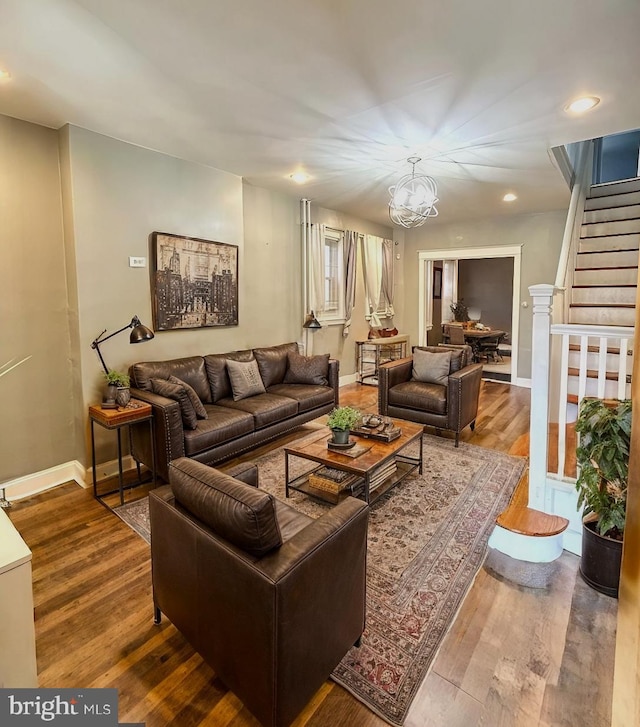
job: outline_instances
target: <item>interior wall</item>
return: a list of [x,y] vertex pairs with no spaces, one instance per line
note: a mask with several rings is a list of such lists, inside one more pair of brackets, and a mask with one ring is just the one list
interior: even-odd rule
[[67,314],[67,284],[65,266],[57,132],[53,130],[0,115],[0,208],[3,281],[0,291],[0,308],[2,324],[0,339],[0,366],[31,356],[29,360],[0,378],[4,416],[0,418],[0,440],[2,444],[2,457],[0,461],[0,482],[13,479],[75,459],[76,434],[73,401],[73,380],[70,374],[70,335]]
[[458,264],[458,295],[469,308],[474,308],[481,311],[481,322],[495,329],[511,332],[512,317],[514,260],[510,258],[478,259],[461,259]]
[[[356,296],[349,333],[345,338],[342,325],[326,326],[309,334],[309,350],[316,353],[327,352],[340,361],[340,377],[355,374],[357,367],[356,341],[368,339],[369,325],[365,318],[365,300],[361,250],[359,245],[357,257],[356,282]],[[311,223],[323,224],[339,230],[354,230],[361,233],[374,235],[387,239],[393,239],[393,230],[388,227],[332,210],[311,206]],[[400,301],[404,295],[402,278],[395,274],[401,262],[394,259],[394,298]],[[384,322],[385,327],[393,327],[396,316]],[[394,246],[394,254],[400,254],[400,244]]]
[[[67,232],[72,231],[69,265],[76,271],[77,299],[71,309],[78,312],[78,336],[81,379],[81,405],[85,420],[88,405],[102,400],[103,378],[100,363],[90,344],[105,328],[110,333],[126,325],[135,314],[148,326],[152,325],[150,276],[152,261],[149,236],[155,230],[239,245],[239,325],[234,327],[158,332],[153,340],[131,347],[126,331],[105,343],[100,349],[109,368],[126,371],[130,364],[142,360],[156,360],[242,348],[255,342],[255,328],[247,309],[248,293],[256,283],[255,267],[246,254],[243,231],[242,180],[235,175],[132,145],[71,125],[65,132],[63,167],[69,171],[64,193],[72,200]],[[98,461],[103,462],[115,456],[114,434],[96,427]],[[147,257],[147,268],[129,268],[129,256]],[[89,464],[88,450],[82,460]],[[260,274],[270,274],[269,267]]]
[[404,261],[405,298],[403,324],[404,332],[410,334],[412,341],[418,341],[418,253],[423,250],[472,248],[481,247],[522,245],[522,258],[520,300],[526,307],[521,308],[519,342],[518,377],[528,379],[531,375],[532,310],[528,286],[544,282],[554,283],[558,263],[567,211],[554,211],[544,213],[485,219],[453,224],[435,224],[407,230],[405,234]]

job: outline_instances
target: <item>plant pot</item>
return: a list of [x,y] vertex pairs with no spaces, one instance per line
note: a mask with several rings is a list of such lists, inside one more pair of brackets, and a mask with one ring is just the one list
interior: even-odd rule
[[348,444],[350,435],[350,430],[332,429],[332,441],[337,444]]
[[622,541],[612,539],[598,534],[595,530],[595,521],[583,522],[582,553],[580,567],[580,573],[584,581],[597,591],[617,599],[619,586],[622,552]]
[[108,384],[105,388],[105,402],[114,403],[116,399],[117,390],[117,386],[114,384]]
[[129,403],[131,398],[130,389],[129,387],[122,387],[118,386],[116,391],[115,400],[119,407],[126,407]]

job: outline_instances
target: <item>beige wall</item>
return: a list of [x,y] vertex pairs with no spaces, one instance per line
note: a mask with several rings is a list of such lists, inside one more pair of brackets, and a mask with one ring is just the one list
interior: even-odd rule
[[57,135],[55,131],[0,115],[0,239],[2,266],[2,285],[0,289],[0,366],[11,360],[32,356],[27,362],[0,378],[3,415],[0,419],[0,482],[12,479],[75,459],[75,424],[73,404],[73,380],[70,374],[70,335],[67,316],[67,291],[63,242],[63,229]]
[[429,225],[406,231],[404,235],[404,269],[405,307],[401,323],[405,333],[410,333],[412,342],[418,341],[418,251],[433,249],[456,249],[482,247],[522,245],[520,300],[529,306],[520,310],[519,359],[517,377],[530,379],[531,369],[532,312],[528,286],[540,283],[554,283],[566,218],[566,211],[552,212],[482,220],[471,222],[447,225],[441,224]]
[[[106,343],[100,348],[109,368],[124,370],[135,361],[160,359],[227,350],[244,346],[251,341],[252,323],[245,311],[250,289],[246,274],[246,259],[243,237],[242,180],[235,175],[155,152],[72,126],[65,129],[62,138],[68,266],[76,275],[70,277],[70,316],[77,319],[78,356],[81,382],[80,407],[85,422],[88,405],[101,400],[103,386],[102,371],[96,353],[89,347],[92,341],[104,328],[110,333],[126,325],[136,313],[147,326],[152,326],[150,283],[150,235],[154,230],[179,234],[239,245],[240,288],[239,292],[240,326],[227,328],[161,332],[151,341],[131,347],[126,331]],[[99,462],[114,456],[114,435],[96,427]],[[147,268],[129,268],[129,256],[147,257]],[[86,451],[80,461],[89,464],[89,457]]]

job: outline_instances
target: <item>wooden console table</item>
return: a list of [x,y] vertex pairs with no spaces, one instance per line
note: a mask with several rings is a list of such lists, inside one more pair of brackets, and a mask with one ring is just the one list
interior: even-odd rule
[[357,350],[357,379],[359,383],[377,386],[378,382],[378,369],[381,364],[409,356],[409,336],[405,334],[399,334],[391,337],[370,339],[356,342]]

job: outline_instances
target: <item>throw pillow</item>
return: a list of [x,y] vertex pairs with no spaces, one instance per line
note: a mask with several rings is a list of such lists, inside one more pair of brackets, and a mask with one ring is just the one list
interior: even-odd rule
[[172,375],[168,379],[169,382],[182,386],[183,386],[190,400],[198,419],[209,419],[206,410],[194,388],[184,381]]
[[197,429],[197,417],[190,399],[183,385],[176,384],[165,379],[152,378],[150,381],[153,392],[176,401],[179,403],[184,427],[190,429]]
[[413,360],[412,379],[422,382],[443,385],[447,385],[451,362],[452,351],[446,351],[435,353],[416,349],[413,353]]
[[329,354],[310,356],[305,356],[295,352],[288,352],[288,366],[284,379],[284,383],[317,385],[328,386]]
[[245,398],[266,392],[259,370],[257,360],[252,360],[247,362],[228,360],[226,362],[233,395],[233,400],[238,401]]

